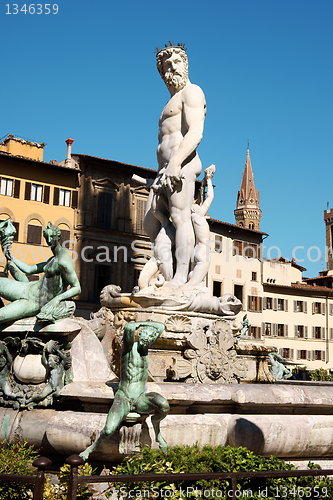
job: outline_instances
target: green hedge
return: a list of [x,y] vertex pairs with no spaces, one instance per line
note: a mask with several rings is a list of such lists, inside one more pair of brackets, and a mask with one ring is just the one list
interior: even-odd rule
[[[127,458],[113,470],[113,474],[173,473],[258,471],[283,470],[295,470],[295,466],[273,456],[266,458],[257,455],[243,447],[236,448],[219,446],[213,447],[207,445],[202,448],[195,446],[178,446],[171,448],[165,453],[159,450],[153,450],[148,447],[144,448],[140,454]],[[296,500],[304,498],[319,499],[333,499],[333,487],[331,479],[316,477],[301,477],[297,478],[260,479],[246,478],[239,481],[238,486],[237,498],[265,498],[273,500],[286,498]],[[119,497],[132,498],[187,498],[226,499],[230,481],[215,480],[211,481],[200,480],[195,482],[187,481],[169,482],[163,481],[151,483],[135,483],[113,484]],[[308,468],[321,468],[310,462]],[[108,493],[111,497],[112,490]]]
[[[34,450],[33,446],[28,446],[27,441],[16,443],[6,443],[4,440],[1,444],[0,455],[0,474],[15,474],[32,476],[36,474],[36,470],[30,464],[39,457],[38,453]],[[32,498],[31,493],[33,489],[33,485],[28,483],[12,483],[0,481],[0,500],[23,500]]]

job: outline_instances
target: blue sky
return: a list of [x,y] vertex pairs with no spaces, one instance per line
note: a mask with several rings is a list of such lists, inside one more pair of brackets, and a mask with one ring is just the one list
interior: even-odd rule
[[[309,262],[306,251],[312,247],[325,248],[325,227],[322,215],[328,201],[333,208],[331,152],[333,145],[333,69],[332,60],[333,38],[333,2],[329,0],[220,0],[171,2],[155,0],[98,0],[59,0],[57,14],[44,14],[14,14],[14,3],[0,2],[0,37],[2,50],[0,138],[8,133],[47,144],[43,154],[46,161],[64,159],[66,152],[65,139],[74,138],[73,151],[156,169],[157,128],[159,115],[169,95],[156,69],[154,50],[170,40],[185,43],[188,49],[190,80],[201,86],[206,95],[207,111],[204,136],[198,150],[204,167],[216,163],[215,198],[210,211],[212,217],[233,223],[237,192],[240,186],[248,139],[256,186],[260,193],[262,216],[261,229],[269,234],[266,245],[279,247],[284,258],[292,258],[293,247],[302,246],[296,254],[308,270],[304,275],[315,276],[324,267],[321,261]],[[318,259],[318,250],[311,249],[311,260]]]

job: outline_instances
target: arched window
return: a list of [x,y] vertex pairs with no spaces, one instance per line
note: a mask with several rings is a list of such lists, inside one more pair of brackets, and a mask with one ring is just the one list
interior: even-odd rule
[[[62,247],[63,245],[63,243],[70,240],[70,229],[68,225],[63,223],[60,223],[58,226],[61,231],[61,237],[59,241],[61,245]],[[70,243],[66,243],[64,247],[65,248],[69,248]]]
[[254,229],[254,224],[255,223],[251,222],[249,224],[249,229]]
[[36,219],[31,219],[28,224],[27,231],[27,243],[30,244],[34,244],[41,245],[42,241],[42,225],[40,221]]

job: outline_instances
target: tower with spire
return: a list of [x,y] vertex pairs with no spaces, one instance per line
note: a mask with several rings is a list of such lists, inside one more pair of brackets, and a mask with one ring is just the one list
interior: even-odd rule
[[249,147],[248,147],[242,180],[240,189],[237,196],[237,206],[234,212],[237,225],[243,227],[259,231],[260,229],[260,222],[262,214],[259,203],[259,191],[256,190],[254,180],[250,157],[249,151]]

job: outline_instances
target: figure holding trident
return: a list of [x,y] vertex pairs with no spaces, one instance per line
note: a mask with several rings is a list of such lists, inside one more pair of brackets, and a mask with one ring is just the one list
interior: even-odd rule
[[171,45],[158,52],[156,57],[158,70],[162,77],[170,93],[171,97],[162,112],[159,122],[157,157],[159,166],[157,176],[150,190],[144,222],[144,228],[154,244],[162,226],[160,220],[154,213],[165,212],[163,197],[167,200],[169,216],[175,229],[175,257],[176,269],[173,277],[165,286],[172,287],[179,287],[187,282],[191,252],[191,243],[194,239],[194,232],[191,217],[191,209],[194,197],[196,179],[201,173],[202,165],[196,150],[202,138],[206,111],[206,104],[203,92],[197,85],[192,84],[188,78],[188,61],[185,47],[180,45],[176,46]]
[[[114,433],[120,424],[131,411],[144,415],[154,413],[152,417],[152,423],[155,433],[156,439],[161,449],[167,449],[167,444],[163,438],[160,431],[160,421],[165,418],[170,408],[166,399],[160,394],[153,392],[147,393],[148,363],[148,350],[163,332],[165,327],[162,323],[148,321],[146,322],[130,322],[125,325],[123,333],[123,342],[121,358],[121,378],[118,389],[115,395],[113,404],[110,409],[107,418],[106,423],[99,437],[85,450],[80,455],[85,461],[101,441]],[[139,339],[135,343],[135,332],[140,326]]]

